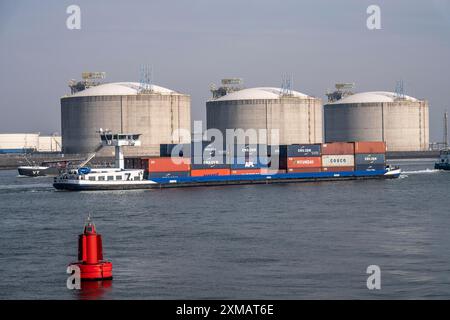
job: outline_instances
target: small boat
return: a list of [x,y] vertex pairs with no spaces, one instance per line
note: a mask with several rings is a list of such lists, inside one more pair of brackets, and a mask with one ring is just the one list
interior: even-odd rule
[[445,149],[440,151],[440,156],[439,161],[435,163],[435,169],[442,170],[450,170],[450,149]]
[[50,168],[49,167],[43,166],[20,166],[19,168],[18,166],[18,171],[19,175],[24,176],[34,177],[41,176],[45,176],[47,175],[46,171]]
[[24,176],[34,177],[41,176],[56,176],[60,174],[69,167],[70,163],[77,160],[59,160],[47,161],[43,162],[39,165],[35,165],[26,159],[29,165],[27,166],[21,166],[17,167],[19,175]]

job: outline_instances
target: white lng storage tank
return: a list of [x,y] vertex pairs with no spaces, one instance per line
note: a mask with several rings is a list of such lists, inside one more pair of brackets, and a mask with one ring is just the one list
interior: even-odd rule
[[387,151],[424,151],[429,149],[429,111],[428,102],[404,95],[399,95],[392,92],[377,91],[353,94],[331,103],[325,104],[324,109],[325,133],[325,142],[364,141],[386,141]]

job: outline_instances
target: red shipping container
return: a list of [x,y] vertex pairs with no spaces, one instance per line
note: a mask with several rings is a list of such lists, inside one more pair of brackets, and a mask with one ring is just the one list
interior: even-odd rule
[[321,172],[322,170],[322,168],[290,168],[286,171],[289,173],[305,173],[312,172],[310,173],[317,172]]
[[191,170],[191,175],[192,177],[207,176],[223,176],[230,175],[230,169],[193,169],[195,170]]
[[322,164],[321,159],[321,157],[290,157],[288,158],[287,167],[290,168],[320,168]]
[[379,141],[358,141],[360,142],[355,142],[355,154],[384,154],[386,151],[386,146],[385,142]]
[[335,142],[331,143],[328,143],[322,144],[322,155],[343,155],[354,154],[354,143],[352,142]]
[[190,158],[182,158],[160,157],[156,157],[154,158],[148,158],[148,172],[163,172],[184,171],[190,171]]
[[322,170],[324,172],[335,172],[350,171],[354,171],[354,167],[352,166],[348,166],[350,167],[323,167]]

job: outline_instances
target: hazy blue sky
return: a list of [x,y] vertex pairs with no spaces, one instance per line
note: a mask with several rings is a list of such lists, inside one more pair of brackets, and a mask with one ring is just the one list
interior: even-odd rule
[[[280,86],[282,73],[291,73],[294,77],[294,89],[308,94],[325,98],[324,92],[338,81],[357,82],[356,91],[382,90],[395,91],[396,80],[403,79],[406,94],[429,100],[431,141],[442,140],[442,113],[450,107],[450,0],[413,1],[409,0],[368,1],[362,0],[298,1],[193,0],[187,1],[108,1],[104,0],[40,1],[0,0],[0,132],[45,132],[60,131],[60,97],[68,92],[67,81],[73,78],[79,79],[82,71],[107,71],[107,81],[139,81],[139,69],[141,64],[151,64],[154,70],[154,83],[192,95],[192,119],[205,119],[205,101],[210,97],[209,86],[224,77],[243,77],[246,86]],[[81,30],[67,30],[66,25],[66,7],[74,3],[81,7]],[[371,4],[380,5],[382,29],[371,31],[366,28],[366,9]]]

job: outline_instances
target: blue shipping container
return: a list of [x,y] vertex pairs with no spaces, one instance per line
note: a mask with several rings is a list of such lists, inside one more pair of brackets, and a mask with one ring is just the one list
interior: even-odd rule
[[255,157],[254,159],[250,158],[233,158],[231,162],[231,169],[253,169],[268,168],[269,164],[269,159],[267,158],[259,158]]
[[321,145],[319,144],[295,144],[293,145],[288,145],[287,148],[287,156],[290,157],[312,157],[321,156]]
[[385,154],[356,154],[355,157],[355,163],[356,165],[361,164],[385,164]]
[[273,155],[274,156],[278,156],[281,158],[286,158],[287,156],[287,145],[270,145],[268,146],[267,147],[267,156],[270,157]]
[[355,170],[358,171],[372,171],[385,170],[386,166],[383,164],[360,164],[355,166]]
[[238,145],[234,145],[234,152],[232,156],[237,158],[241,157],[252,156],[256,156],[260,155],[266,157],[267,155],[267,145],[265,144],[236,144]]

